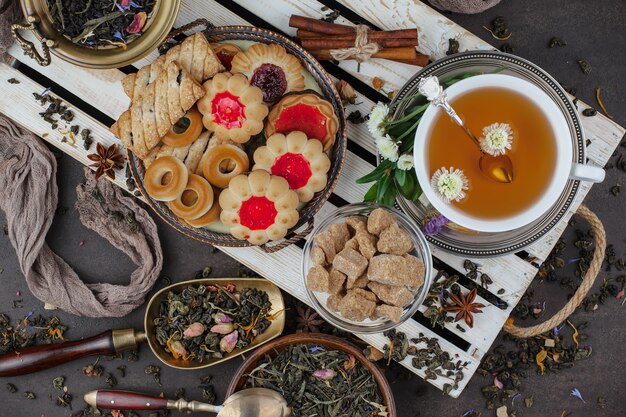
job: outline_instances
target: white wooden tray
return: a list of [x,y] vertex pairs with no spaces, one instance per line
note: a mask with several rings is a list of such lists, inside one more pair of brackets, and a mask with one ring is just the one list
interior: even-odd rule
[[[0,80],[6,83],[0,98],[0,111],[84,164],[88,164],[87,153],[80,144],[61,142],[62,136],[39,117],[42,108],[32,97],[32,92],[42,92],[48,85],[40,85],[14,67],[21,63],[51,80],[113,120],[128,107],[129,101],[118,81],[125,75],[120,70],[85,70],[53,57],[51,66],[41,67],[23,54],[19,46],[15,45],[8,52],[15,58],[14,65],[0,64]],[[437,337],[443,349],[459,360],[468,362],[464,378],[450,396],[458,397],[479,365],[481,359],[496,338],[504,323],[537,272],[536,267],[515,255],[480,260],[481,270],[494,280],[487,290],[495,294],[503,288],[505,293],[498,296],[509,305],[503,310],[481,298],[479,302],[488,305],[477,319],[474,328],[461,333],[454,324],[446,325],[447,338],[411,319],[398,328],[412,338],[421,333],[429,337]],[[338,0],[346,7],[361,17],[361,21],[368,21],[382,29],[418,27],[420,45],[418,49],[436,59],[445,55],[449,38],[458,39],[461,50],[488,49],[492,47],[424,4],[416,1],[398,0]],[[295,30],[287,26],[289,15],[296,14],[319,18],[325,13],[322,4],[314,0],[270,0],[206,1],[184,0],[175,26],[179,27],[200,17],[208,18],[215,25],[251,24],[262,25],[294,36]],[[308,301],[301,276],[300,261],[302,250],[295,244],[270,256],[256,248],[221,248],[224,252],[246,265],[304,302]],[[336,201],[360,202],[368,185],[357,185],[355,180],[373,169],[375,146],[364,124],[356,125],[348,123],[348,135],[351,142],[340,181],[335,189]],[[373,60],[358,67],[354,62],[343,62],[331,72],[343,78],[348,73],[370,86],[373,76],[385,81],[384,92],[398,90],[418,67],[382,60]],[[595,117],[582,117],[584,129],[591,142],[587,149],[588,159],[603,167],[624,135],[625,129],[599,114]],[[525,249],[538,263],[544,260],[563,231],[573,213],[589,191],[591,185],[583,184],[571,211],[552,232]],[[71,106],[75,114],[75,124],[90,128],[95,138],[107,146],[118,141],[93,115]],[[359,93],[358,106],[349,109],[368,114],[374,104],[375,93],[367,86],[354,84]],[[464,258],[447,254],[433,247],[433,255],[448,269],[464,274]],[[387,339],[381,334],[361,337],[367,342],[381,350]],[[125,189],[126,179],[121,171],[114,182]],[[335,207],[328,202],[317,215],[322,217]],[[423,372],[412,368],[409,357],[401,364],[423,377]],[[440,378],[431,382],[440,389],[447,380]],[[141,66],[155,58],[156,52],[135,65]],[[8,78],[18,78],[19,84],[6,84]],[[579,112],[587,106],[579,101]],[[349,22],[341,16],[337,22]]]

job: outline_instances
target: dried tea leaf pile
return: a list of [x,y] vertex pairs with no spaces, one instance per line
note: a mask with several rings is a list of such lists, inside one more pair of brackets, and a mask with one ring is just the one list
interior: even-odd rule
[[245,288],[238,291],[231,283],[225,287],[209,285],[189,286],[179,293],[169,292],[167,299],[160,303],[158,316],[152,320],[156,327],[156,338],[159,344],[173,355],[175,359],[203,361],[209,358],[222,358],[224,353],[229,353],[236,348],[243,348],[249,345],[255,337],[262,333],[270,326],[272,318],[269,314],[271,304],[267,293],[253,288]]
[[386,416],[387,412],[378,386],[370,372],[353,356],[341,351],[331,350],[312,344],[293,345],[279,353],[275,358],[266,356],[248,376],[245,388],[258,387],[268,388],[281,393],[293,411],[293,417],[314,416],[326,417],[337,416],[347,417],[378,416]]
[[75,43],[86,47],[123,46],[140,36],[141,32],[153,10],[156,0],[46,0],[53,22],[54,29]]

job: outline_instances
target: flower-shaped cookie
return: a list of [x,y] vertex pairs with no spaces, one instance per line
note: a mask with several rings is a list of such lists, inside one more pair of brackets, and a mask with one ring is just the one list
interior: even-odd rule
[[263,122],[268,113],[268,108],[263,102],[263,93],[259,88],[249,85],[247,78],[241,74],[232,74],[225,72],[216,75],[213,79],[206,81],[203,85],[206,91],[206,95],[198,101],[197,108],[203,115],[203,123],[207,130],[214,132],[219,138],[231,140],[238,143],[246,143],[250,137],[259,133],[263,130]]
[[255,163],[253,170],[262,169],[286,179],[291,189],[296,191],[301,202],[309,202],[313,197],[314,193],[323,190],[327,183],[327,173],[330,168],[330,160],[323,150],[321,142],[316,139],[308,139],[305,133],[298,131],[293,131],[286,136],[278,133],[268,138],[265,146],[257,148],[253,156]]
[[219,195],[219,202],[222,209],[220,219],[229,228],[232,235],[239,239],[245,239],[256,245],[264,244],[269,240],[275,240],[282,239],[287,233],[288,229],[292,227],[297,223],[299,216],[297,209],[298,201],[298,196],[296,192],[289,189],[289,185],[284,178],[272,175],[263,170],[257,170],[247,174],[239,175],[231,180],[228,187]]
[[251,45],[245,52],[239,53],[233,58],[231,69],[233,73],[243,73],[249,80],[251,85],[259,87],[263,92],[264,101],[269,104],[274,104],[286,93],[292,91],[302,91],[305,87],[304,78],[300,61],[294,56],[288,53],[283,47],[276,44],[259,44]]
[[291,94],[284,97],[273,107],[269,115],[265,129],[265,133],[266,137],[270,137],[275,133],[281,133],[286,134],[293,131],[302,131],[310,138],[318,139],[322,142],[324,150],[328,150],[333,146],[339,125],[338,119],[332,104],[326,100],[313,93],[302,93],[300,94]]

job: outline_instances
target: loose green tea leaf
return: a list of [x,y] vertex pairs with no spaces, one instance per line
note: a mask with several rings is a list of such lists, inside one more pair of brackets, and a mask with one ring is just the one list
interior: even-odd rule
[[271,389],[281,393],[293,411],[293,417],[316,416],[343,416],[347,417],[378,416],[387,416],[387,408],[383,403],[382,395],[372,375],[361,363],[343,351],[328,350],[323,347],[311,344],[290,345],[274,357],[267,356],[258,363],[257,367],[250,372],[244,386],[245,388],[262,387]]
[[548,46],[550,47],[548,48],[561,47],[565,46],[568,44],[562,39],[557,37],[553,37],[549,42]]
[[[202,362],[210,358],[219,358],[236,348],[243,348],[249,345],[255,337],[264,332],[270,325],[273,317],[269,316],[271,304],[267,293],[251,288],[236,289],[234,285],[229,284],[225,287],[218,285],[190,285],[179,293],[169,292],[167,298],[159,306],[158,315],[153,319],[157,342],[176,358],[180,358]],[[210,270],[205,269],[201,272],[210,274]]]
[[10,383],[7,383],[6,386],[7,390],[11,393],[16,393],[18,389],[17,388],[14,384]]
[[581,70],[584,74],[588,74],[591,72],[592,68],[591,64],[587,61],[585,60],[578,60],[577,62]]
[[60,376],[53,379],[53,387],[58,390],[63,390],[64,386],[65,378],[66,377]]

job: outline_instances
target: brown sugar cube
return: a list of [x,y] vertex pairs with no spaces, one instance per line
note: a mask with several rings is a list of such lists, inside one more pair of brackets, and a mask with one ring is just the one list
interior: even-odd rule
[[313,239],[317,246],[322,249],[325,255],[327,265],[332,263],[337,252],[335,248],[335,242],[330,232],[329,231],[325,231],[316,235]]
[[379,298],[385,303],[391,305],[399,307],[404,307],[409,304],[414,300],[413,294],[405,287],[400,287],[387,285],[372,281],[368,283],[368,288]]
[[367,273],[364,273],[364,274],[357,278],[356,279],[348,278],[346,284],[346,288],[349,290],[355,288],[366,288],[369,281],[368,276],[367,278]]
[[384,304],[376,306],[374,314],[376,318],[386,318],[396,323],[400,322],[403,311],[403,309],[399,307]]
[[332,268],[329,275],[329,285],[328,292],[331,294],[335,294],[340,293],[344,289],[344,285],[346,281],[346,275]]
[[307,275],[307,285],[312,291],[325,292],[329,292],[329,274],[324,267],[317,265],[312,267],[309,271]]
[[344,249],[346,242],[350,239],[350,235],[348,227],[344,222],[340,224],[331,224],[328,229],[328,230],[333,238],[335,243],[335,249],[337,253]]
[[407,275],[407,260],[401,256],[386,254],[382,254],[374,256],[370,260],[367,275],[370,281],[375,281],[383,284],[395,286],[411,286],[408,284],[414,282]]
[[418,288],[422,286],[424,282],[425,271],[425,267],[423,261],[416,257],[412,255],[406,255],[403,257],[405,261],[406,279],[406,286],[410,288]]
[[363,216],[351,216],[347,218],[346,219],[346,223],[352,230],[353,234],[355,234],[360,230],[367,229],[367,217]]
[[358,251],[359,250],[359,246],[358,241],[356,238],[357,237],[353,237],[347,241],[345,245],[345,248],[350,248]]
[[378,300],[377,296],[371,291],[361,288],[356,288],[347,292],[349,293],[355,293],[371,301],[377,302]]
[[316,246],[312,248],[311,253],[311,260],[314,265],[319,265],[323,266],[326,265],[326,257],[324,252],[320,247]]
[[376,254],[377,250],[376,246],[377,242],[377,237],[369,233],[366,229],[356,231],[355,237],[358,241],[359,251],[365,258],[370,259]]
[[376,307],[376,303],[365,298],[357,293],[352,292],[343,297],[339,305],[339,311],[346,319],[356,321],[362,321],[373,315]]
[[354,278],[355,279],[361,276],[366,269],[368,265],[367,259],[362,256],[359,252],[349,248],[345,248],[335,256],[333,263],[333,267],[339,271],[345,274],[350,278]]
[[344,297],[340,294],[333,294],[328,297],[326,304],[327,308],[331,310],[332,311],[338,312],[339,311],[339,307],[341,302]]
[[377,208],[371,212],[368,218],[367,224],[367,228],[369,232],[373,234],[378,236],[383,230],[387,228],[392,224],[396,222],[394,215],[389,211],[385,209],[381,208]]
[[397,255],[404,255],[410,252],[413,248],[413,242],[408,233],[396,223],[394,223],[387,228],[383,230],[380,234],[377,245],[378,251],[385,253]]

